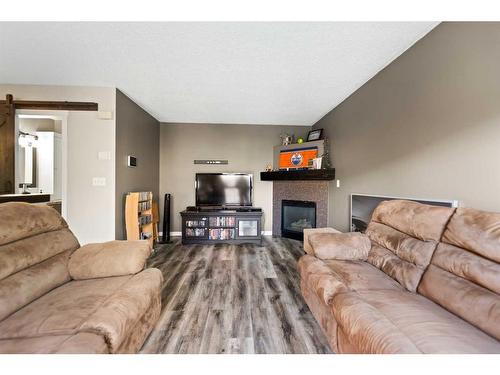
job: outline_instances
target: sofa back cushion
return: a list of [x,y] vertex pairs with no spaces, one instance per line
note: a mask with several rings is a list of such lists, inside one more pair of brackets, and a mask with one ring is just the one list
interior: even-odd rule
[[419,286],[418,292],[494,337],[500,340],[500,214],[481,211],[468,208],[458,208],[449,222],[432,259],[431,264],[425,273]]
[[56,210],[45,205],[32,205],[25,203],[12,202],[0,204],[0,321],[4,319],[22,307],[51,290],[70,280],[68,269],[68,262],[70,254],[79,247],[78,241],[68,228],[66,223]]
[[380,203],[374,211],[366,232],[372,242],[372,246],[368,256],[368,262],[375,266],[397,281],[409,291],[415,292],[425,270],[429,264],[438,242],[450,217],[455,212],[453,208],[426,205],[415,202],[402,200],[393,200]]

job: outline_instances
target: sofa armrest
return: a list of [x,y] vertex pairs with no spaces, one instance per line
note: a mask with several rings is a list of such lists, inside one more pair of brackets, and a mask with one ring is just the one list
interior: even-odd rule
[[136,274],[144,269],[147,258],[151,255],[152,249],[148,241],[142,240],[137,241],[113,241],[102,243],[88,244],[81,247],[71,255],[68,265],[69,272],[71,277],[76,280],[98,278]]
[[314,255],[318,258],[326,260],[330,259],[343,260],[367,260],[368,254],[371,248],[371,242],[367,235],[359,232],[339,233],[315,233],[309,236],[309,243],[313,251]]
[[341,233],[341,232],[333,228],[327,227],[323,228],[318,228],[304,229],[303,234],[303,244],[304,250],[307,254],[312,255],[314,255],[314,250],[311,245],[309,240],[311,235],[321,233]]

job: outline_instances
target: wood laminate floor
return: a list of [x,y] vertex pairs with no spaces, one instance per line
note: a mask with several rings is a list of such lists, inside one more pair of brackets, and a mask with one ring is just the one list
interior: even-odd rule
[[299,276],[296,265],[298,258],[304,254],[301,242],[282,238],[265,237],[262,245],[182,245],[177,237],[172,244],[159,246],[155,255],[149,261],[148,266],[159,268],[163,273],[165,280],[162,292],[162,312],[158,322],[143,346],[140,353],[331,353],[326,338],[307,306],[300,293]]

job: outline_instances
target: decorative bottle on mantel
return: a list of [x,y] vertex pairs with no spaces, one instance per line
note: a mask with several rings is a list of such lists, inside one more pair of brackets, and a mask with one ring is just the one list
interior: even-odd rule
[[322,169],[330,169],[331,167],[331,163],[329,153],[329,146],[328,137],[324,137],[324,145],[323,143],[324,151],[322,157]]

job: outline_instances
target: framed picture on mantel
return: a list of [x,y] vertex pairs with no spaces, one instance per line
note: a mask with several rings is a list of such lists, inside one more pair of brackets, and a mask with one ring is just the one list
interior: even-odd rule
[[313,141],[321,140],[322,136],[323,129],[316,129],[309,131],[307,139],[308,142]]
[[308,147],[306,148],[290,149],[281,151],[279,157],[279,170],[298,169],[302,169],[309,168],[310,161],[318,157],[318,147]]

